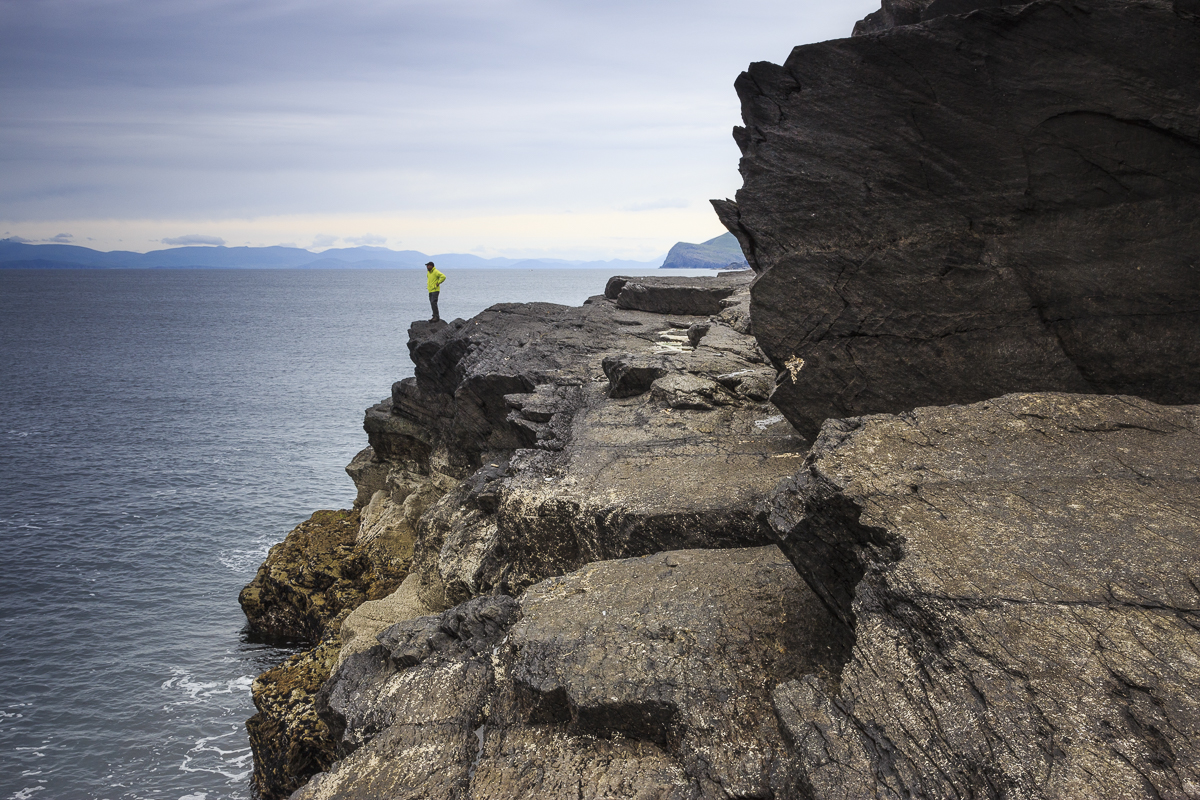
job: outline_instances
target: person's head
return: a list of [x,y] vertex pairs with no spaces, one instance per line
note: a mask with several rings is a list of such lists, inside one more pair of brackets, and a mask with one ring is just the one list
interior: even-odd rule
[[427,262],[425,266],[426,266],[427,271],[428,271],[432,272],[435,267],[434,263],[432,262]]

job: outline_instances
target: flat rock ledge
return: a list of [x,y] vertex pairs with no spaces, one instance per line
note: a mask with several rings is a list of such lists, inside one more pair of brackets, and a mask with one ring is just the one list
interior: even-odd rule
[[293,796],[297,800],[348,798],[435,798],[608,797],[701,798],[793,796],[796,786],[770,697],[773,686],[804,673],[824,674],[839,658],[833,618],[775,546],[745,549],[666,552],[635,559],[600,562],[529,588],[518,601],[506,596],[479,597],[442,614],[401,622],[382,632],[375,647],[345,660],[324,691],[323,715],[339,723],[343,746],[353,752]]
[[853,633],[853,649],[835,682],[813,675],[778,685],[773,699],[805,789],[810,798],[1186,798],[1200,795],[1200,407],[1162,407],[1137,398],[1058,394],[1018,394],[972,405],[826,422],[801,472],[773,498],[768,514],[784,551],[835,616]]

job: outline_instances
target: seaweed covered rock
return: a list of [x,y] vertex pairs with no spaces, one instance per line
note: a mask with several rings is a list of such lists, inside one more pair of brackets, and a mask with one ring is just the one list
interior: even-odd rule
[[1060,391],[1129,394],[1164,403],[1200,402],[1200,264],[1200,32],[1194,3],[1120,0],[1047,0],[999,6],[974,0],[888,1],[861,36],[795,48],[783,65],[756,62],[736,81],[745,126],[735,130],[744,182],[735,202],[714,201],[721,219],[739,239],[758,276],[752,290],[753,332],[783,379],[772,400],[804,436],[813,437],[825,419],[981,400],[1014,391]]
[[793,747],[792,755],[812,798],[888,797],[940,798],[1192,797],[1200,790],[1200,428],[1200,407],[1162,407],[1137,398],[1025,393],[972,405],[827,422],[801,473],[772,500],[769,516],[782,548],[841,624],[850,653],[836,682],[812,675],[777,688],[774,701]]
[[315,695],[336,662],[341,646],[340,628],[347,615],[362,603],[391,595],[407,573],[408,558],[378,541],[388,527],[379,510],[382,498],[362,510],[318,511],[288,534],[284,541],[272,548],[253,581],[238,595],[251,632],[259,637],[315,645],[256,678],[251,691],[257,713],[246,722],[254,758],[253,787],[264,800],[286,797],[312,775],[329,767],[337,753],[329,730],[316,714]]

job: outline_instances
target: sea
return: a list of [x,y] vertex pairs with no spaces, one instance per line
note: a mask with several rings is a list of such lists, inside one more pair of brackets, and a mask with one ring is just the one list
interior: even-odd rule
[[[361,426],[364,409],[388,396],[391,384],[414,371],[406,349],[408,324],[430,317],[423,270],[195,270],[0,270],[0,627],[0,800],[77,800],[94,799],[212,800],[250,797],[252,758],[243,722],[254,713],[249,690],[253,678],[294,651],[249,637],[236,595],[253,577],[268,549],[315,510],[350,507],[355,491],[343,468],[367,442]],[[448,270],[440,304],[443,318],[470,317],[495,303],[541,301],[575,305],[604,290],[608,270]],[[669,274],[713,274],[673,269]]]

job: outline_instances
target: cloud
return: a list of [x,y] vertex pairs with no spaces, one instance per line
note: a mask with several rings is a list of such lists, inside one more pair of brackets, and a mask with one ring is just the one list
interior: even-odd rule
[[332,246],[338,241],[340,237],[324,234],[319,234],[313,237],[311,248],[327,248]]
[[74,237],[70,234],[66,233],[60,233],[51,237],[38,239],[29,239],[18,236],[11,236],[3,240],[4,241],[15,243],[32,244],[46,243],[55,244],[69,244]]
[[[0,0],[0,144],[4,178],[0,183],[0,223],[12,227],[35,223],[81,232],[76,220],[159,220],[153,240],[178,230],[212,230],[232,242],[268,240],[264,234],[209,228],[203,221],[291,216],[420,216],[443,221],[460,216],[541,215],[566,209],[594,215],[653,207],[654,198],[683,199],[697,215],[713,218],[707,198],[732,196],[741,183],[731,128],[741,121],[733,80],[753,61],[785,59],[795,44],[848,35],[855,20],[879,8],[879,0],[750,0],[742,5],[715,0],[616,0],[589,4],[560,0],[399,0],[335,4],[311,0],[139,0],[25,3]],[[480,241],[478,233],[463,229],[457,252]],[[405,234],[405,242],[423,251],[430,246]]]
[[164,238],[160,240],[163,244],[170,245],[225,245],[225,239],[215,236],[193,234],[176,237]]
[[374,234],[363,234],[365,235],[354,237],[343,237],[344,241],[352,245],[359,246],[384,246],[387,242],[387,237]]

